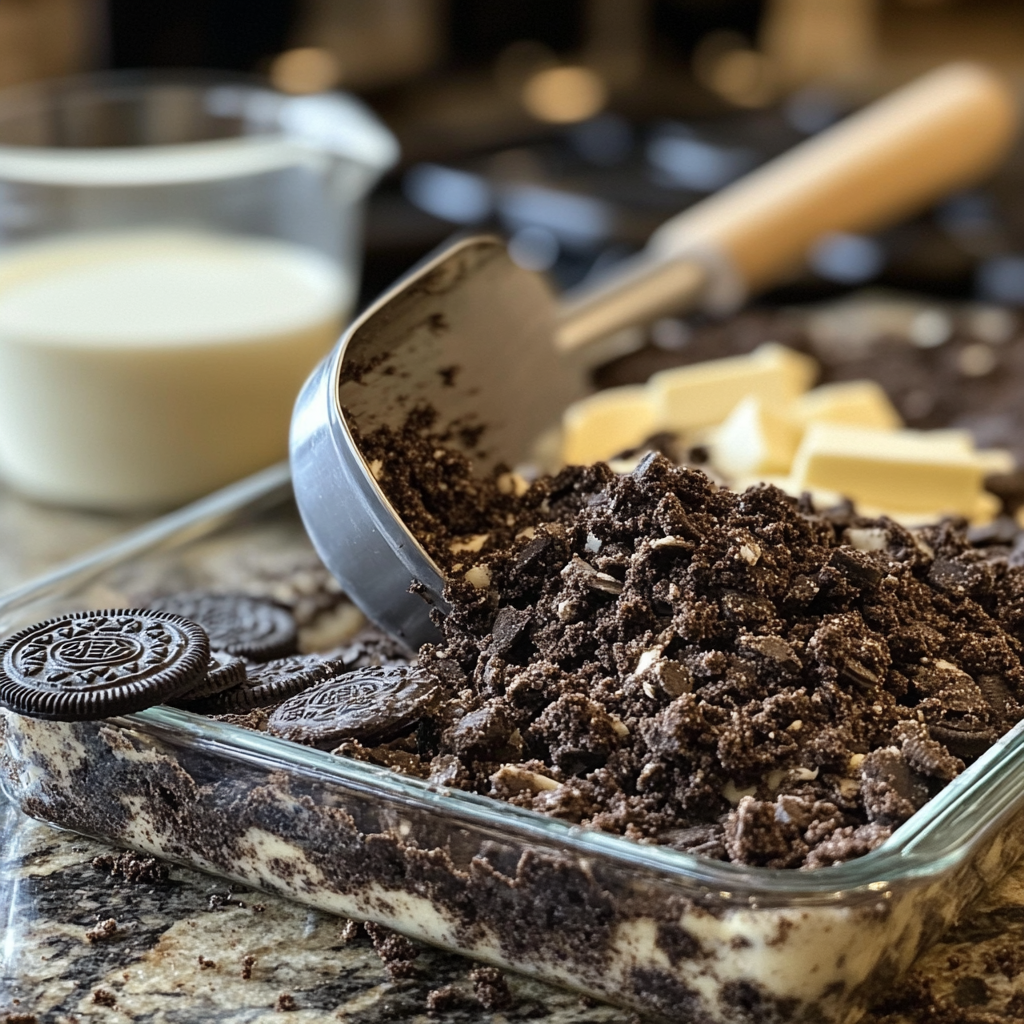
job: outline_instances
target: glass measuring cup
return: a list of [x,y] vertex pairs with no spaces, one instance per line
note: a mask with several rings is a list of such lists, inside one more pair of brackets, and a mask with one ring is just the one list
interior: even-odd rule
[[16,488],[43,500],[94,508],[125,509],[175,505],[286,456],[291,405],[304,379],[337,338],[355,296],[360,254],[362,198],[397,157],[397,144],[385,127],[359,102],[341,93],[289,97],[249,81],[216,74],[102,73],[0,93],[0,474]]

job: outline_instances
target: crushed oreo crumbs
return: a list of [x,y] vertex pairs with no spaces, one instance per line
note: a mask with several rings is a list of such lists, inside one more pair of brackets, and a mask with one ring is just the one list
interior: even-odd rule
[[108,918],[99,922],[92,928],[85,932],[85,938],[90,943],[94,943],[111,939],[115,936],[118,931],[118,925],[116,920],[112,918]]
[[363,926],[371,941],[376,952],[389,976],[394,980],[413,977],[418,973],[414,962],[419,953],[419,949],[412,941],[384,926],[371,922],[365,922]]
[[169,870],[167,865],[153,857],[145,857],[133,851],[126,851],[119,854],[105,854],[95,857],[92,861],[92,866],[98,870],[107,871],[111,877],[121,878],[131,883],[154,883],[167,881],[169,874]]
[[618,477],[606,466],[571,467],[520,492],[502,483],[503,471],[478,480],[469,459],[451,449],[422,412],[401,431],[381,430],[360,442],[367,457],[381,460],[380,482],[398,511],[448,577],[444,642],[420,650],[420,664],[446,696],[407,739],[376,746],[345,742],[335,752],[626,837],[732,862],[778,868],[820,868],[869,853],[1024,715],[1024,575],[1003,546],[974,547],[963,522],[950,520],[912,532],[891,520],[862,518],[846,503],[824,514],[766,484],[738,493],[720,488],[705,475],[650,453],[632,472]]

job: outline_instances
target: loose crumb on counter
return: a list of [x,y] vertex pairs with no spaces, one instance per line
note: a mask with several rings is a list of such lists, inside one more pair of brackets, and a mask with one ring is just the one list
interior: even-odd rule
[[118,925],[116,919],[109,918],[99,922],[92,928],[85,932],[85,937],[88,942],[94,943],[112,938],[118,932]]
[[470,979],[473,983],[474,991],[477,1000],[484,1009],[491,1010],[498,1010],[508,1008],[512,1003],[512,996],[503,973],[497,968],[486,966],[474,968],[470,973]]
[[366,921],[363,926],[366,932],[370,937],[375,951],[382,962],[389,976],[394,980],[416,976],[418,972],[414,962],[420,951],[415,943],[396,932],[381,925]]
[[427,1009],[431,1012],[446,1012],[466,1005],[466,995],[454,984],[448,984],[428,992],[426,998]]

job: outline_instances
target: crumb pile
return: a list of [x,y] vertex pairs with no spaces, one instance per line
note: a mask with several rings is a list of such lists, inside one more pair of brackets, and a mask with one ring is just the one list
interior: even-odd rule
[[[450,571],[471,556],[486,571],[487,586],[452,575],[443,644],[420,651],[421,664],[448,697],[412,733],[371,749],[351,739],[338,751],[606,831],[738,863],[776,867],[818,867],[857,857],[878,845],[1024,714],[1021,635],[1024,630],[1024,573],[1010,547],[972,548],[960,524],[948,522],[912,533],[889,520],[857,518],[849,508],[821,515],[766,484],[740,494],[717,488],[706,476],[652,454],[631,474],[617,477],[602,463],[538,481],[519,501],[461,471],[436,477],[472,493],[476,517],[457,521],[432,501],[424,481],[389,479],[386,462],[381,483],[434,556]],[[453,535],[486,531],[496,529],[476,553],[450,552]],[[487,488],[501,499],[488,507]]]

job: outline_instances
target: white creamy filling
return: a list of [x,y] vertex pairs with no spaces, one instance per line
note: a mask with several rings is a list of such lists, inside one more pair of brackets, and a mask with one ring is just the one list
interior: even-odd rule
[[[20,716],[5,709],[0,709],[0,713],[5,717],[11,742],[18,744],[21,755],[13,758],[19,777],[28,788],[33,788],[45,782],[51,784],[56,783],[71,791],[73,785],[72,776],[88,758],[84,747],[74,736],[69,728],[61,727],[52,723]],[[45,762],[46,769],[39,767],[38,761]]]

